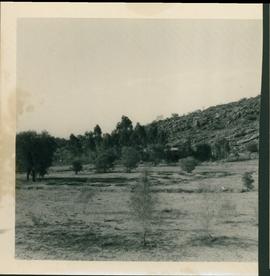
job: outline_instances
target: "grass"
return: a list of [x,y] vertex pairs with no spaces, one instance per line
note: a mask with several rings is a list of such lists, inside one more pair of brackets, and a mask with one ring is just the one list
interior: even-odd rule
[[[39,182],[33,183],[26,183],[23,176],[18,175],[16,194],[16,257],[20,259],[63,259],[68,260],[167,261],[257,261],[257,235],[258,230],[256,209],[258,197],[257,160],[250,160],[244,162],[204,163],[199,166],[190,175],[182,174],[179,166],[163,166],[148,168],[150,172],[149,177],[153,183],[152,192],[159,198],[158,203],[153,212],[153,220],[147,241],[147,246],[143,247],[141,243],[141,234],[138,230],[129,208],[129,199],[132,188],[143,169],[142,165],[129,175],[118,168],[117,172],[102,174],[91,172],[75,177],[71,171],[52,170],[47,178]],[[253,171],[255,190],[245,193],[241,193],[242,185],[241,177],[245,171]],[[205,234],[205,208],[209,208],[211,219],[208,226],[212,239],[207,238]]]

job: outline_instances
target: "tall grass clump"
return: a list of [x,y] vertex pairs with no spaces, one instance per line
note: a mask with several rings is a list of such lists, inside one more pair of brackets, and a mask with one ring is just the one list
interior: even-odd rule
[[254,189],[254,180],[252,176],[252,172],[245,172],[242,177],[242,182],[244,187],[243,191],[250,191]]

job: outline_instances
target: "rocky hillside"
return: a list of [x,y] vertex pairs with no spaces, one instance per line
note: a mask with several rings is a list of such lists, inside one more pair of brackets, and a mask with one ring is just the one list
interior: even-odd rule
[[235,102],[211,107],[202,111],[200,110],[181,116],[175,116],[157,122],[159,127],[164,130],[169,134],[169,144],[172,146],[178,146],[184,143],[187,139],[191,139],[191,144],[204,143],[212,144],[218,137],[224,137],[229,140],[231,147],[241,151],[244,149],[246,144],[252,141],[258,141],[259,135],[259,123],[260,101],[260,96],[246,99]]

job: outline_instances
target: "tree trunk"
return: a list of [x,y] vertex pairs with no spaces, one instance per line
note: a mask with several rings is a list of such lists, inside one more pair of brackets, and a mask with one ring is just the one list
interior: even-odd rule
[[29,181],[30,173],[31,173],[31,169],[27,169],[27,181]]
[[34,169],[32,169],[32,181],[35,182],[36,180],[36,174]]
[[146,246],[146,231],[144,231],[143,240],[143,245]]

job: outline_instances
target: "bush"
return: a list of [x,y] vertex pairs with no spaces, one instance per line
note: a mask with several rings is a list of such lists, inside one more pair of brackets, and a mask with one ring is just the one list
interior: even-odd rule
[[130,207],[135,219],[139,224],[142,231],[143,237],[142,235],[143,244],[145,247],[147,243],[146,239],[147,237],[147,233],[150,231],[151,227],[151,222],[153,218],[153,214],[155,203],[156,203],[152,195],[152,193],[150,187],[151,184],[148,177],[148,172],[144,171],[139,181],[134,188],[130,198]]
[[230,148],[229,141],[225,138],[218,138],[215,142],[212,149],[213,157],[218,160],[227,158],[230,152]]
[[72,164],[72,168],[76,175],[77,173],[78,175],[78,172],[82,171],[83,167],[81,161],[79,160],[75,160]]
[[198,161],[192,157],[188,157],[186,158],[181,160],[180,165],[181,169],[184,171],[189,173],[193,171],[198,164]]
[[121,159],[122,163],[125,167],[128,173],[129,172],[132,170],[132,169],[137,167],[140,160],[140,156],[138,151],[135,149],[131,147],[123,147],[122,150],[122,155]]
[[210,160],[211,156],[212,156],[211,152],[211,148],[210,145],[203,143],[204,144],[200,144],[196,145],[196,147],[194,153],[195,158],[198,159],[198,160],[203,162],[204,161]]
[[252,173],[250,172],[245,172],[242,178],[243,185],[245,189],[243,190],[246,191],[250,191],[254,189],[254,185],[253,184],[254,180],[252,176]]
[[254,153],[259,151],[258,147],[258,143],[256,142],[253,142],[249,143],[246,147],[247,151],[251,152],[249,153]]
[[104,173],[108,171],[109,169],[113,168],[115,159],[115,153],[111,150],[106,150],[98,152],[97,156],[94,163],[96,171],[99,172],[104,172]]

